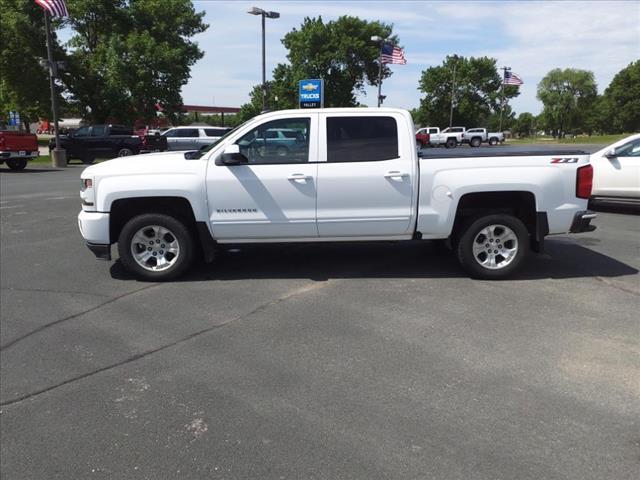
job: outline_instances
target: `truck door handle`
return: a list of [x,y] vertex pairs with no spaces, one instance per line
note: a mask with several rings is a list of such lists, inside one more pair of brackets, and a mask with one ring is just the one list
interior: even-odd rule
[[288,180],[292,181],[301,182],[306,182],[312,178],[311,176],[300,173],[295,173],[288,176]]
[[407,173],[402,172],[398,171],[389,171],[383,176],[386,178],[404,178],[409,176],[409,174]]

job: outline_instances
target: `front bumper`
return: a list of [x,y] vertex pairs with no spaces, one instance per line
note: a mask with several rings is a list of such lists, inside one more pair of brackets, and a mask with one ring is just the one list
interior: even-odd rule
[[103,244],[94,244],[87,242],[87,246],[95,255],[97,259],[101,260],[110,261],[111,259],[111,245],[109,244],[101,245]]
[[596,226],[590,224],[591,220],[597,217],[596,213],[592,211],[587,210],[585,211],[580,211],[575,214],[570,230],[571,233],[591,232],[595,230]]
[[109,225],[110,221],[109,217],[109,213],[95,212],[90,212],[83,210],[78,214],[78,223],[79,229],[85,241],[91,244],[102,245],[110,245]]

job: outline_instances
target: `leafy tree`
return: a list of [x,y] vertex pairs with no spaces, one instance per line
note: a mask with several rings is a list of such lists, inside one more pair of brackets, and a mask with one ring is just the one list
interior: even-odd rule
[[609,131],[617,133],[630,132],[636,132],[640,131],[640,60],[633,62],[616,74],[604,93],[602,101],[598,105],[601,114],[600,121],[600,126]]
[[516,121],[514,126],[513,133],[515,133],[520,137],[527,137],[531,136],[534,132],[536,128],[536,117],[532,114],[528,112],[522,112],[518,117]]
[[[357,95],[365,92],[365,85],[378,85],[379,46],[371,41],[371,37],[375,35],[387,38],[390,43],[397,44],[398,40],[392,33],[392,26],[376,21],[371,22],[350,16],[343,16],[334,21],[324,22],[322,18],[305,18],[299,29],[292,29],[281,41],[288,50],[287,58],[290,63],[277,65],[273,72],[273,80],[267,84],[268,103],[269,109],[296,108],[298,104],[298,81],[309,78],[320,78],[325,80],[325,107],[339,107],[358,106]],[[246,119],[260,112],[262,108],[262,89],[259,85],[254,87],[250,95],[250,102],[242,107],[241,117]],[[388,78],[393,72],[383,64],[382,79]]]
[[[422,124],[449,126],[452,93],[454,100],[453,123],[470,127],[485,125],[492,119],[492,123],[499,123],[499,115],[501,99],[501,89],[502,77],[498,74],[495,59],[487,57],[469,58],[454,55],[446,57],[441,66],[431,67],[422,72],[418,90],[426,95],[421,99],[417,117]],[[504,87],[505,106],[503,128],[513,115],[507,101],[519,95],[518,87],[509,85]],[[455,87],[453,81],[454,65],[455,67]]]
[[[48,71],[40,62],[47,59],[43,10],[31,0],[0,0],[0,61],[0,117],[5,117],[10,110],[19,111],[25,124],[36,120],[40,117],[51,117],[50,94]],[[56,42],[55,59],[62,59],[62,53]]]
[[537,97],[544,105],[542,116],[544,124],[547,129],[551,130],[554,136],[563,136],[565,132],[574,132],[583,131],[586,120],[597,98],[597,86],[592,72],[584,70],[567,68],[567,69],[555,69],[548,72],[538,85]]
[[70,41],[69,68],[64,78],[66,86],[77,102],[86,108],[88,118],[99,123],[112,119],[128,123],[139,117],[147,119],[156,116],[155,104],[161,103],[166,115],[173,116],[177,113],[182,102],[180,90],[190,77],[190,67],[204,54],[190,38],[209,27],[202,21],[205,12],[196,13],[190,0],[68,0],[70,15],[68,22],[75,32]]

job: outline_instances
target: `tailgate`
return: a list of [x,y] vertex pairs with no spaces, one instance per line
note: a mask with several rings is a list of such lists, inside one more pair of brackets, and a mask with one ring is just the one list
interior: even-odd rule
[[0,150],[7,151],[38,151],[37,135],[23,132],[5,131],[7,132],[0,132],[0,136],[3,140],[0,144]]

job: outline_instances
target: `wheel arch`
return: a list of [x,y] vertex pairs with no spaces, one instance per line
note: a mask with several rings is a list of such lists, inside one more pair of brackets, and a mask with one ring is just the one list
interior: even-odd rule
[[521,220],[526,227],[531,239],[531,248],[535,251],[541,251],[543,247],[543,240],[549,231],[546,212],[538,212],[536,206],[536,198],[534,192],[515,190],[513,191],[493,191],[465,193],[460,199],[456,208],[451,237],[454,242],[459,235],[461,228],[469,221],[482,215],[500,213],[512,215]]

